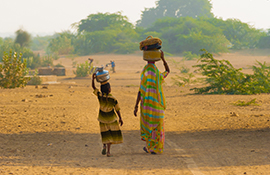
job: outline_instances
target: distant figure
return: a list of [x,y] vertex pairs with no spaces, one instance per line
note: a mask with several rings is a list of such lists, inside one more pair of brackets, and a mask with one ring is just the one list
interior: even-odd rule
[[115,62],[114,61],[110,61],[110,62],[112,69],[113,73],[115,73]]
[[90,64],[90,66],[93,61],[93,59],[92,58],[88,58]]

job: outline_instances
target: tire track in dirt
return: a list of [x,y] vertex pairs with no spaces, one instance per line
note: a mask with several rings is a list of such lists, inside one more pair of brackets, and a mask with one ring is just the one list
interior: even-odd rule
[[[187,164],[187,166],[190,171],[193,175],[204,175],[200,170],[192,158],[188,157],[184,157],[180,156],[182,157],[177,159],[180,159]],[[171,140],[167,139],[166,140],[165,144],[166,143],[178,153],[181,155],[186,155],[186,151],[183,149],[182,149],[173,142]]]

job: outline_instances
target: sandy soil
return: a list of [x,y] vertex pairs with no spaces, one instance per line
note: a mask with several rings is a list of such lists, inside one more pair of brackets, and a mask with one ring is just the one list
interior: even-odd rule
[[[179,74],[171,60],[181,61],[182,57],[167,57],[172,72],[168,77],[164,86],[164,92],[167,99],[166,122],[165,126],[166,134],[165,152],[160,155],[148,155],[142,149],[145,143],[140,140],[139,129],[139,118],[133,117],[133,109],[138,89],[140,72],[145,64],[140,55],[91,55],[96,66],[103,65],[114,59],[116,63],[116,73],[111,75],[112,92],[119,102],[124,123],[122,127],[125,143],[112,146],[112,152],[114,156],[109,158],[100,154],[102,147],[97,119],[98,107],[98,102],[92,91],[90,78],[74,78],[72,72],[72,58],[63,57],[54,62],[63,64],[67,69],[67,76],[58,77],[59,84],[41,85],[37,87],[33,86],[15,89],[0,89],[0,174],[27,174],[31,175],[44,174],[68,174],[72,175],[91,174],[159,174],[210,175],[270,174],[270,99],[268,94],[256,95],[192,95],[188,87],[178,87],[173,85],[172,77]],[[261,55],[245,55],[238,53],[230,53],[217,56],[217,58],[230,60],[235,67],[242,67],[247,72],[252,71],[248,67],[254,64],[256,60],[270,62],[270,57]],[[239,100],[249,101],[255,98],[260,105],[256,106],[239,107],[231,104]],[[78,63],[86,61],[88,57],[79,57],[73,59]],[[197,61],[185,61],[185,65],[191,68]],[[158,62],[158,67],[163,70],[162,63]]]

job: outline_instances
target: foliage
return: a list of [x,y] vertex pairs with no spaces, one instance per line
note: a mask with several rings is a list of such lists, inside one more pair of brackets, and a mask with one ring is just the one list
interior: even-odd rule
[[196,60],[200,58],[200,55],[194,54],[191,53],[193,52],[183,52],[184,56],[184,59],[187,60]]
[[76,72],[75,70],[74,73],[76,76],[77,77],[85,77],[89,75],[89,71],[91,70],[91,66],[89,62],[87,61],[84,62],[86,63],[77,64]]
[[59,63],[55,65],[53,66],[55,67],[65,67],[61,64]]
[[122,28],[120,29],[129,28],[133,28],[133,26],[129,21],[128,23],[128,19],[126,16],[122,16],[121,12],[116,12],[118,13],[111,13],[113,14],[107,13],[101,13],[93,14],[89,15],[86,19],[82,19],[77,25],[78,29],[78,33],[81,34],[85,32],[89,32],[102,31],[108,29]]
[[4,54],[9,52],[11,50],[14,52],[20,53],[22,54],[21,58],[22,60],[26,60],[28,69],[29,68],[34,69],[40,66],[41,61],[40,58],[39,54],[34,54],[32,50],[29,48],[25,47],[21,47],[18,43],[14,43],[14,40],[11,38],[6,38],[3,42],[2,46],[1,44],[0,47],[0,61],[1,61]]
[[194,74],[190,72],[190,69],[185,66],[184,67],[184,62],[178,62],[172,59],[173,64],[178,71],[179,69],[179,74],[178,74],[174,77],[172,78],[174,82],[175,85],[180,86],[184,86],[189,85],[193,83],[197,83],[198,81],[198,79],[196,79]]
[[57,33],[54,38],[53,38],[49,40],[49,44],[47,49],[47,53],[50,54],[56,54],[54,55],[63,54],[69,54],[73,53],[74,49],[73,43],[75,39],[75,35],[74,35],[69,31],[65,31],[61,33]]
[[178,86],[184,86],[189,85],[195,83],[197,83],[198,82],[193,73],[187,72],[189,73],[183,73],[172,78],[174,80],[174,84]]
[[270,47],[270,29],[268,29],[268,32],[260,38],[258,42],[257,47],[263,49],[269,49]]
[[28,47],[30,44],[31,39],[31,35],[27,32],[21,29],[20,29],[15,32],[16,34],[15,43],[17,43],[22,47]]
[[246,102],[241,100],[239,100],[233,103],[233,105],[240,106],[245,106],[256,105],[256,106],[260,104],[256,103],[256,98],[255,98],[251,100]]
[[230,43],[225,37],[220,29],[216,27],[209,23],[201,21],[200,19],[194,19],[189,17],[177,18],[179,19],[171,18],[167,18],[161,19],[155,22],[151,28],[147,29],[147,31],[151,31],[156,30],[156,32],[162,32],[160,39],[161,38],[164,44],[163,45],[167,50],[168,52],[173,53],[191,52],[197,54],[201,53],[198,51],[203,48],[215,53],[228,51],[228,47],[227,47]]
[[21,54],[19,55],[15,52],[13,55],[12,49],[9,54],[5,54],[3,58],[3,65],[0,64],[0,87],[5,88],[9,88],[24,87],[27,83],[29,81],[29,77],[24,77],[27,75],[28,71],[27,67],[26,66],[26,61],[21,62]]
[[42,79],[38,76],[38,72],[36,68],[34,75],[31,77],[30,81],[26,84],[29,85],[40,85],[42,83]]
[[40,37],[42,36],[37,36],[33,38],[31,43],[30,48],[34,51],[41,50],[45,50],[47,47],[49,43],[49,40],[53,37],[51,36],[46,36]]
[[41,62],[40,66],[43,67],[53,66],[53,60],[54,60],[52,56],[48,55],[44,56],[42,59],[41,57]]
[[157,7],[155,8],[145,8],[144,12],[143,10],[142,12],[141,19],[137,21],[137,26],[144,27],[149,27],[154,22],[158,19],[165,18],[163,17],[168,17],[179,18],[188,16],[193,18],[204,17],[212,18],[213,16],[212,12],[211,11],[212,6],[209,0],[188,0],[190,1],[182,0],[160,0],[156,2]]
[[114,52],[120,54],[127,54],[135,52],[137,49],[138,51],[138,45],[137,43],[129,42],[124,42],[122,43],[117,43],[113,45],[114,49]]
[[246,23],[244,23],[237,19],[228,19],[225,21],[221,20],[223,19],[211,18],[206,18],[202,19],[221,29],[226,38],[230,41],[231,45],[231,48],[237,50],[251,48],[255,48],[257,45],[261,37],[264,36],[264,32],[255,28],[251,26]]
[[253,68],[253,75],[241,73],[241,69],[234,68],[230,62],[226,60],[218,60],[214,59],[212,54],[203,49],[204,53],[201,56],[200,60],[201,64],[196,65],[193,67],[197,67],[199,72],[202,72],[202,75],[206,77],[206,82],[208,86],[200,88],[194,88],[190,90],[195,90],[196,93],[205,94],[203,93],[226,94],[251,94],[270,93],[270,67],[263,63],[257,62],[258,66],[254,65]]

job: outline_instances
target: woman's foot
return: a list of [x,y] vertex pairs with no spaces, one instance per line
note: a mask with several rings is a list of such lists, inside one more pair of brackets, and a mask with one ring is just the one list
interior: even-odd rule
[[151,153],[151,154],[155,154],[154,155],[158,153],[152,152]]
[[149,152],[146,147],[143,147],[143,149],[146,153],[150,153]]

